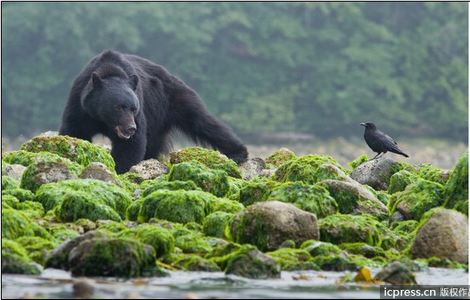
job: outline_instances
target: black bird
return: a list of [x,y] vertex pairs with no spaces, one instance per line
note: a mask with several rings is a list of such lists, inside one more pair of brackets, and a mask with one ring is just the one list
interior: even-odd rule
[[366,123],[361,123],[359,124],[365,127],[364,138],[369,147],[378,154],[371,160],[377,159],[381,153],[391,152],[402,155],[406,157],[410,157],[399,149],[397,143],[391,137],[377,129],[374,123],[368,122]]

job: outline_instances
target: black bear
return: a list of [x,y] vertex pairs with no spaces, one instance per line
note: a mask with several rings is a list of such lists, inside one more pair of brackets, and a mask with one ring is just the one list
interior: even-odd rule
[[120,53],[116,51],[107,50],[94,57],[84,68],[73,83],[63,115],[62,123],[59,131],[60,135],[66,135],[90,141],[94,135],[100,133],[110,138],[112,145],[112,155],[116,163],[116,172],[121,173],[128,171],[130,167],[145,159],[156,158],[159,154],[167,151],[171,145],[169,135],[173,129],[181,130],[197,143],[214,147],[238,163],[245,161],[248,156],[247,149],[229,127],[210,115],[198,94],[181,80],[169,73],[165,68],[139,56]]

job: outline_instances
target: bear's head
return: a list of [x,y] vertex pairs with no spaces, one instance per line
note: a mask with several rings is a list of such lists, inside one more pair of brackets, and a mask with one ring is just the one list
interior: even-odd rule
[[120,138],[126,140],[133,136],[137,130],[137,126],[135,120],[136,115],[140,112],[140,103],[136,94],[138,79],[137,75],[132,75],[128,78],[124,78],[116,76],[101,78],[98,74],[94,72],[82,96],[81,102],[83,110],[93,118],[102,122]]

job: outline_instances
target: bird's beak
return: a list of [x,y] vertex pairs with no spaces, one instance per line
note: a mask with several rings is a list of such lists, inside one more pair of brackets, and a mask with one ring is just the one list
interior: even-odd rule
[[365,127],[367,125],[364,123],[360,123],[360,125]]

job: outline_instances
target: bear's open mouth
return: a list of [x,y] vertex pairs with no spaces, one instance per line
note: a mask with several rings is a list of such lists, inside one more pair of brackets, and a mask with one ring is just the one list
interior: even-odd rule
[[116,134],[117,134],[119,138],[123,139],[127,139],[126,140],[130,138],[133,134],[134,133],[128,133],[122,130],[123,129],[119,126],[116,126],[115,128]]

